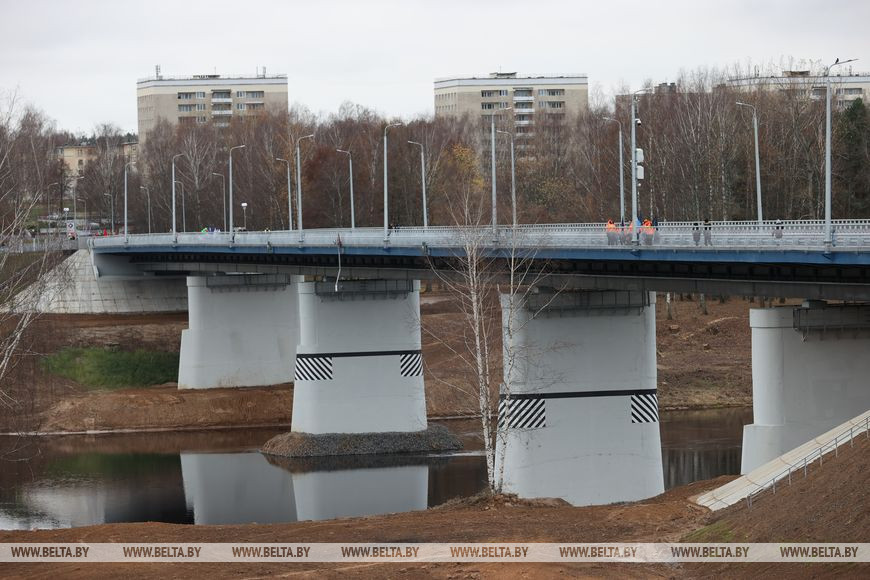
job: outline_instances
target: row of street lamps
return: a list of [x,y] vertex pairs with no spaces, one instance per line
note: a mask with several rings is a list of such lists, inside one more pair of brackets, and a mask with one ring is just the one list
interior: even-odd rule
[[[830,71],[833,67],[856,61],[858,59],[850,59],[843,61],[837,60],[825,70],[826,83],[826,138],[825,161],[825,247],[830,250],[833,242],[833,234],[831,210],[832,206],[831,175],[831,88]],[[631,94],[631,143],[632,165],[632,224],[637,223],[637,200],[638,166],[636,138],[636,127],[640,122],[636,115],[637,95],[650,89],[645,87]],[[762,196],[757,109],[753,105],[737,101],[735,105],[751,108],[753,117],[757,213],[757,220],[760,226],[763,222]],[[625,202],[622,154],[623,150],[622,135],[622,123],[617,119],[603,116],[603,120],[617,123],[619,127],[618,134],[620,186],[620,215],[621,223],[625,223]],[[495,209],[493,209],[493,224],[495,224]],[[512,167],[513,165],[513,142],[512,144]],[[493,172],[495,164],[493,152]],[[493,203],[495,188],[493,184]]]

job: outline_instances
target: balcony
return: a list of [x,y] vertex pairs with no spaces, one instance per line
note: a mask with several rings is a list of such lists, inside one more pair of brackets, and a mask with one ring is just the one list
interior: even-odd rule
[[535,97],[531,95],[527,96],[522,96],[514,95],[513,97],[513,101],[516,102],[533,102]]
[[527,126],[532,124],[532,120],[515,120],[515,125],[518,126]]
[[212,110],[211,114],[214,116],[231,116],[232,114],[232,110]]
[[215,97],[213,96],[211,100],[212,103],[224,103],[231,104],[232,102],[232,98],[230,97]]

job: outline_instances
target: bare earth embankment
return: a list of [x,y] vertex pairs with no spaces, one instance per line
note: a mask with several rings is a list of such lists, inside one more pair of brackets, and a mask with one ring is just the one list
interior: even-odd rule
[[[90,389],[71,380],[47,373],[39,363],[41,357],[67,347],[137,350],[178,353],[181,333],[187,323],[186,313],[142,315],[44,315],[33,327],[28,340],[32,355],[23,360],[10,378],[10,392],[22,403],[19,410],[0,415],[0,431],[49,432],[197,429],[223,427],[289,425],[292,411],[292,384],[242,389],[179,390],[174,383],[150,387],[123,388],[112,390]],[[674,301],[674,320],[667,320],[663,298],[659,300],[657,332],[659,371],[660,405],[664,409],[690,409],[751,405],[750,336],[747,301],[734,297],[722,304],[717,300],[708,301],[709,314],[703,316],[696,301]],[[428,413],[432,418],[476,414],[477,398],[454,352],[462,349],[462,322],[448,295],[439,294],[424,295],[422,313],[424,329],[423,339]]]

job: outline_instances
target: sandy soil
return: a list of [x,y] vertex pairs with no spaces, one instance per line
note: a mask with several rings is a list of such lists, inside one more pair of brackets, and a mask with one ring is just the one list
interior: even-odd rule
[[[126,315],[45,315],[34,324],[27,338],[31,356],[23,356],[7,387],[20,404],[16,410],[0,410],[0,431],[73,431],[139,429],[190,429],[223,426],[289,425],[292,406],[292,385],[252,389],[178,390],[174,385],[107,391],[89,391],[72,381],[43,373],[38,364],[39,356],[67,346],[99,346],[124,349],[140,348],[172,352],[179,350],[181,332],[187,325],[186,313],[176,314]],[[663,409],[689,409],[751,405],[750,331],[748,325],[749,302],[735,297],[726,301],[708,300],[709,315],[702,314],[697,301],[675,299],[672,305],[673,320],[667,320],[664,299],[661,295],[657,310],[660,404]],[[423,338],[428,414],[433,417],[477,414],[477,399],[473,389],[470,369],[460,361],[464,340],[462,320],[447,294],[426,294],[422,301]],[[493,328],[500,324],[494,312]]]
[[[750,510],[743,503],[714,514],[691,502],[691,497],[731,480],[728,476],[680,487],[645,501],[607,506],[569,507],[560,500],[523,501],[509,496],[469,498],[424,511],[317,522],[268,525],[192,526],[153,523],[104,525],[72,529],[23,532],[0,532],[0,542],[294,542],[665,542],[672,541],[713,542],[782,541],[867,542],[870,538],[870,511],[868,505],[870,441],[863,439],[820,464],[812,464],[808,478],[796,478],[792,485],[758,498]],[[201,564],[104,564],[87,566],[61,563],[0,565],[0,573],[6,577],[24,576],[86,578],[122,575],[126,577],[186,577],[191,574],[213,577],[260,577],[270,575],[379,578],[384,577],[484,578],[519,577],[760,577],[859,577],[870,572],[870,565],[778,564],[731,565],[478,564],[472,563],[444,564]]]

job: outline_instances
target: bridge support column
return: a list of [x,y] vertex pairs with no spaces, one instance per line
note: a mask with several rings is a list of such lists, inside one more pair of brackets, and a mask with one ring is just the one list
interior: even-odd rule
[[399,280],[341,281],[336,292],[335,282],[307,282],[299,284],[300,339],[296,361],[292,431],[305,434],[399,432],[425,431],[427,427],[419,321],[419,282]]
[[786,452],[835,427],[870,407],[870,306],[852,305],[829,305],[814,300],[799,307],[781,307],[751,310],[753,403],[754,424],[744,426],[741,472],[745,474]]
[[226,275],[228,276],[187,277],[188,294],[189,328],[182,333],[178,388],[201,388],[265,386],[290,382],[292,378],[298,337],[298,320],[296,290],[287,276],[267,275]]
[[499,443],[497,457],[504,462],[504,490],[525,497],[560,497],[575,505],[591,505],[644,499],[663,492],[663,473],[656,389],[655,293],[632,291],[541,293],[529,295],[521,304],[510,307],[508,296],[502,295],[505,378],[499,408]]

